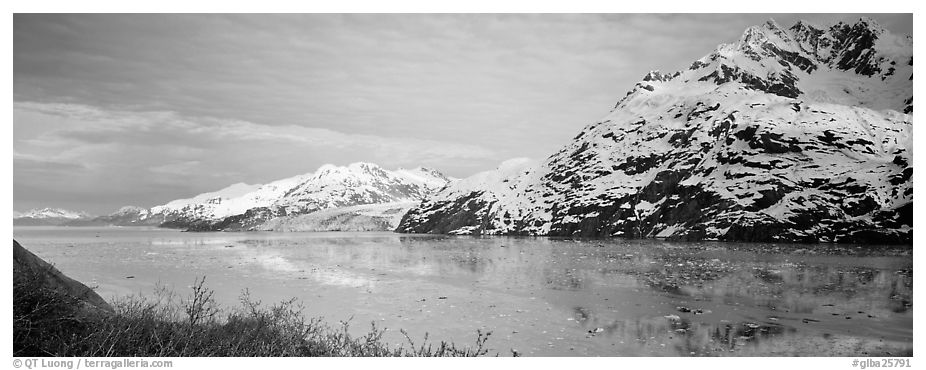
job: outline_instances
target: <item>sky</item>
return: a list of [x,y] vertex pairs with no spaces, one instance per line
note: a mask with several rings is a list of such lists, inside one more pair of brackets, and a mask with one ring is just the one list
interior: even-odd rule
[[[683,69],[721,44],[736,41],[746,28],[772,18],[787,28],[801,18],[824,26],[840,21],[854,22],[861,15],[831,14],[283,14],[272,15],[72,14],[15,14],[13,18],[13,206],[16,211],[52,206],[105,215],[127,204],[148,207],[243,182],[254,185],[313,171],[325,163],[344,165],[362,160],[389,168],[426,166],[458,178],[494,168],[504,160],[521,156],[541,160],[557,151],[586,126],[605,116],[619,98],[650,70],[673,71]],[[912,34],[912,15],[876,14],[868,15],[893,33]]]

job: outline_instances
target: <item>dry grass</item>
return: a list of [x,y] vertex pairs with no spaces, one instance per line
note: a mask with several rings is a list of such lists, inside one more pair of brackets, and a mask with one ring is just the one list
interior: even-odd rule
[[294,356],[483,356],[489,352],[484,345],[491,334],[478,331],[475,346],[460,348],[451,343],[442,342],[436,345],[429,343],[426,335],[422,344],[417,346],[406,334],[409,343],[392,347],[381,340],[384,332],[373,324],[368,334],[357,337],[350,335],[347,321],[332,328],[318,319],[306,319],[295,299],[266,307],[252,299],[246,292],[242,295],[240,306],[227,310],[218,307],[213,297],[213,291],[205,287],[205,278],[197,282],[188,297],[181,298],[165,289],[160,289],[151,297],[127,297],[113,303],[114,313],[93,313],[81,308],[81,304],[77,299],[44,287],[37,273],[21,273],[14,277],[14,356],[66,356],[70,357],[149,356],[254,356],[261,357]]

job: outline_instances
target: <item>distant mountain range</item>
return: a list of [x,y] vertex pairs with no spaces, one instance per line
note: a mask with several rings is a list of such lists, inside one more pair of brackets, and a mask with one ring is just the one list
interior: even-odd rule
[[42,208],[28,211],[24,213],[14,212],[14,225],[32,225],[36,226],[45,225],[58,225],[77,220],[89,220],[92,216],[83,212],[73,211],[57,208]]
[[773,21],[747,29],[737,43],[723,44],[682,71],[671,73],[650,72],[617,102],[610,114],[579,132],[572,142],[539,164],[518,160],[505,162],[497,169],[462,180],[429,197],[404,217],[397,232],[420,233],[652,237],[685,240],[898,243],[912,243],[912,37],[894,35],[865,17],[854,24],[840,23],[826,29],[802,21],[785,30]]
[[443,187],[452,180],[437,171],[421,167],[410,169],[386,170],[373,163],[355,163],[343,167],[326,165],[313,172],[260,185],[235,184],[214,192],[205,193],[186,199],[179,199],[148,209],[130,206],[124,207],[109,215],[92,217],[84,213],[53,209],[31,211],[14,218],[14,225],[112,226],[157,226],[202,231],[259,230],[313,231],[322,230],[393,230],[404,213],[427,195]]
[[650,72],[616,103],[609,115],[581,130],[569,144],[542,161],[508,160],[495,169],[456,181],[428,168],[389,171],[367,162],[341,167],[326,165],[314,172],[261,185],[236,184],[220,190],[146,209],[127,206],[114,214],[90,219],[78,213],[50,209],[29,212],[13,221],[18,224],[51,221],[63,224],[155,225],[193,230],[393,230],[410,233],[582,236],[780,242],[912,243],[912,156],[913,64],[911,36],[893,35],[869,18],[824,28],[802,21],[786,29],[773,22],[748,28],[736,43],[722,44],[686,69],[672,73]]

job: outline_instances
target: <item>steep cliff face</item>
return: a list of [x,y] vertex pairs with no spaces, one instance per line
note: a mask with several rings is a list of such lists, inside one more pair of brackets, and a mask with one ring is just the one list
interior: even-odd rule
[[686,70],[670,74],[651,72],[618,102],[608,117],[583,129],[572,142],[539,164],[522,166],[513,172],[510,165],[445,188],[408,213],[396,230],[400,232],[430,233],[656,237],[691,240],[912,243],[912,72],[912,39],[892,35],[870,20],[863,19],[855,24],[838,24],[826,30],[801,22],[786,30],[773,22],[747,29],[738,43],[722,45]]

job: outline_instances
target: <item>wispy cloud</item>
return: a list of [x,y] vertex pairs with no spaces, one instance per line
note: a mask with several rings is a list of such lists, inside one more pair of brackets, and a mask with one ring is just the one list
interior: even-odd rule
[[279,145],[284,146],[296,153],[303,148],[330,148],[364,150],[371,156],[399,164],[404,161],[425,161],[429,162],[458,159],[488,159],[494,157],[494,152],[478,145],[459,144],[449,141],[343,133],[331,129],[289,125],[270,126],[239,120],[220,119],[208,117],[186,117],[173,112],[145,112],[108,110],[84,105],[52,103],[16,102],[14,106],[14,118],[23,125],[30,125],[35,119],[46,122],[57,121],[56,125],[45,132],[22,141],[36,146],[57,147],[80,145],[104,145],[115,144],[157,148],[184,145],[196,148],[215,146],[238,148],[245,146],[251,151],[260,151]]
[[183,116],[172,112],[142,112],[110,110],[75,104],[21,102],[14,104],[14,119],[19,126],[33,129],[14,138],[14,163],[22,184],[28,183],[31,175],[39,171],[48,173],[42,181],[87,186],[86,192],[96,192],[115,183],[128,189],[139,189],[151,184],[187,187],[192,191],[203,191],[240,181],[262,182],[311,171],[325,163],[344,164],[355,161],[374,159],[386,166],[411,166],[446,162],[495,161],[495,152],[482,147],[445,141],[341,133],[334,130],[291,125],[269,126],[245,121]]
[[40,156],[20,153],[14,151],[13,159],[18,171],[23,171],[19,173],[21,175],[25,172],[35,172],[42,171],[49,172],[72,171],[77,171],[86,169],[86,166],[78,163],[71,163],[57,160],[53,158],[48,158]]

